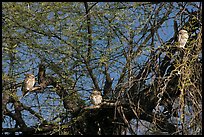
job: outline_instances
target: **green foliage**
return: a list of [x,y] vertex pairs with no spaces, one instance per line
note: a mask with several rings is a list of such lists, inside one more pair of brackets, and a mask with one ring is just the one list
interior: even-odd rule
[[[46,75],[55,77],[53,79],[64,88],[68,96],[61,98],[55,93],[63,92],[52,85],[41,91],[39,97],[34,93],[29,96],[27,104],[21,100],[20,102],[30,107],[49,122],[62,113],[67,113],[67,120],[57,119],[61,125],[60,129],[55,129],[54,133],[59,133],[61,130],[70,128],[66,124],[70,122],[72,118],[70,112],[64,108],[63,100],[67,100],[80,106],[84,106],[89,104],[89,99],[90,91],[95,88],[103,89],[107,77],[104,73],[104,62],[108,67],[107,71],[114,80],[113,85],[113,90],[119,89],[128,83],[131,78],[138,75],[142,67],[146,65],[145,62],[152,57],[152,53],[159,47],[165,46],[165,50],[169,49],[172,45],[172,41],[167,41],[174,35],[173,26],[170,22],[174,19],[179,21],[179,26],[188,30],[192,38],[188,46],[199,41],[195,38],[197,35],[194,30],[200,30],[201,20],[196,16],[186,15],[192,7],[199,11],[200,9],[192,3],[187,3],[185,8],[181,10],[178,8],[183,8],[181,5],[186,3],[162,3],[140,2],[88,2],[88,14],[86,14],[85,4],[81,2],[2,2],[2,68],[3,92],[7,91],[6,87],[10,87],[15,100],[18,100],[17,96],[21,93],[21,83],[26,72],[34,73],[36,77],[38,73],[38,66],[41,62],[46,64]],[[182,73],[186,73],[186,79],[183,85],[179,85],[179,89],[189,88],[190,86],[196,84],[188,80],[193,74],[193,64],[197,56],[193,56],[190,61],[188,59],[185,65],[186,66]],[[39,124],[31,112],[28,115],[26,112],[25,123],[29,118],[34,120],[29,124],[33,126]],[[13,123],[14,119],[10,117],[7,123],[2,123],[8,128],[14,127]],[[188,24],[179,20],[184,15],[191,19]],[[187,49],[188,57],[191,54],[192,48]],[[71,134],[74,132],[64,130],[64,134]],[[171,53],[167,53],[170,58],[174,57]],[[38,126],[37,131],[44,131]],[[153,68],[147,68],[151,70],[154,76]],[[175,64],[176,68],[182,64]],[[177,45],[176,40],[173,45]],[[154,67],[159,64],[153,64]],[[149,76],[151,80],[154,77]],[[52,97],[51,92],[55,94]],[[45,107],[45,104],[50,106]],[[154,34],[152,36],[152,29]]]

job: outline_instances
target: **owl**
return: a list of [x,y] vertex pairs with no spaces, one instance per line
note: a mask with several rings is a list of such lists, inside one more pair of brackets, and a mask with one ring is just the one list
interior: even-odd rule
[[180,48],[184,48],[187,41],[189,37],[188,32],[185,30],[181,30],[179,31],[178,40],[179,46]]
[[93,105],[99,105],[102,101],[102,96],[100,91],[94,90],[93,90],[92,94],[90,96],[90,100]]
[[27,95],[28,92],[31,91],[35,83],[35,76],[32,74],[25,74],[26,77],[22,85],[22,88],[23,96]]

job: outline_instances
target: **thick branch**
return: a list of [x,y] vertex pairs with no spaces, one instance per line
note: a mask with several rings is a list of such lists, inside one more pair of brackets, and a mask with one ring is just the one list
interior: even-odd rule
[[106,79],[104,87],[104,98],[106,98],[110,92],[111,92],[112,88],[113,79],[111,78],[109,73],[108,72],[108,66],[106,62],[105,65],[105,69],[104,74],[105,72]]
[[89,12],[88,3],[86,2],[84,2],[84,4],[86,12],[87,27],[88,35],[88,50],[87,57],[88,61],[90,61],[92,50],[92,45],[93,47],[92,42],[92,35],[91,22],[91,18]]
[[79,103],[81,99],[80,98],[77,93],[77,92],[74,91],[73,93],[66,92],[68,91],[59,83],[57,81],[55,78],[50,76],[45,76],[47,75],[43,72],[45,72],[45,68],[43,64],[41,64],[39,65],[39,69],[38,78],[39,78],[41,83],[39,83],[41,88],[41,90],[42,90],[48,86],[48,85],[52,85],[57,89],[56,92],[59,95],[63,102],[65,108],[67,109],[74,115],[79,112],[82,104]]

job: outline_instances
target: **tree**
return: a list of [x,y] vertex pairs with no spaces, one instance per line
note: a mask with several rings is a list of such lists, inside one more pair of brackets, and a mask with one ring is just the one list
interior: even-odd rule
[[[201,98],[202,86],[202,58],[201,54],[202,36],[202,3],[190,2],[157,3],[145,2],[136,3],[130,2],[112,2],[108,3],[92,2],[75,2],[71,3],[49,2],[18,2],[14,3],[2,3],[2,101],[2,134],[81,134],[85,135],[96,134],[108,135],[119,134],[202,134],[202,103]],[[24,76],[28,71],[36,76],[36,83],[27,96],[21,98],[22,94],[21,88]],[[185,49],[178,48],[178,32],[182,28],[190,34]],[[101,91],[103,98],[102,104],[91,106],[89,96],[93,90]]]

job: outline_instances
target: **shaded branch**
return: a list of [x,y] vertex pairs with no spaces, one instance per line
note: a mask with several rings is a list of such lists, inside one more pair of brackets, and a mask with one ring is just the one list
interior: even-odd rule
[[104,95],[103,93],[104,98],[108,98],[107,97],[112,90],[112,88],[113,78],[111,78],[109,73],[108,72],[108,67],[107,63],[104,63],[105,67],[105,71],[104,72],[106,79],[104,87]]
[[74,115],[76,115],[80,110],[82,104],[81,103],[80,104],[81,100],[76,91],[72,92],[74,93],[70,93],[58,82],[57,82],[56,78],[50,76],[46,76],[45,71],[45,66],[42,64],[39,65],[39,69],[38,78],[39,78],[41,83],[39,83],[41,88],[41,90],[42,90],[48,86],[48,85],[52,85],[57,89],[56,92],[59,95],[63,102],[65,109],[67,109]]

